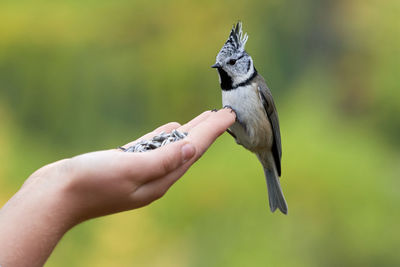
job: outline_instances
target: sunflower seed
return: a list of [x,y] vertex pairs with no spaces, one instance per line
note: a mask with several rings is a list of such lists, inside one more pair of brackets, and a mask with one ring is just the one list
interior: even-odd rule
[[186,137],[189,134],[186,132],[179,132],[179,131],[175,129],[170,133],[168,133],[162,132],[155,136],[150,140],[143,140],[126,149],[125,152],[143,152],[155,149],[168,144],[174,142],[178,141]]

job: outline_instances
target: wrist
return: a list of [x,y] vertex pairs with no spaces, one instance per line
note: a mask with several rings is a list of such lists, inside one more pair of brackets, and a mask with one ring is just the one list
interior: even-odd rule
[[49,169],[44,172],[45,173],[34,174],[29,179],[33,180],[28,184],[28,188],[25,190],[32,200],[32,209],[40,208],[39,215],[42,216],[46,223],[54,225],[54,228],[58,228],[57,230],[64,233],[77,224],[75,213],[68,195],[68,189],[72,183],[76,180],[72,165],[72,159],[64,159],[48,165],[44,167]]

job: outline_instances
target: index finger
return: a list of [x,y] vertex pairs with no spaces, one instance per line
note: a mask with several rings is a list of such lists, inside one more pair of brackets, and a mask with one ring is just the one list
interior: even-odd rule
[[194,145],[195,145],[196,149],[196,159],[200,157],[215,140],[235,122],[236,116],[234,112],[230,109],[223,109],[212,113],[203,121],[198,124],[189,131],[189,135],[185,138]]
[[174,129],[179,129],[179,131],[186,132],[188,131],[195,126],[206,119],[212,112],[210,111],[205,111],[190,121],[185,124],[181,126],[179,123],[175,122],[168,123],[143,136],[134,141],[132,141],[127,144],[123,146],[123,148],[127,148],[143,140],[149,139],[163,131],[169,133],[167,132],[171,132]]

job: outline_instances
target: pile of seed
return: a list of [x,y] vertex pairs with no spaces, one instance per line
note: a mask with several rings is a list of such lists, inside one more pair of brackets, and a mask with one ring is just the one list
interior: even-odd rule
[[172,130],[172,132],[170,133],[161,132],[161,133],[155,136],[150,140],[145,140],[141,141],[126,149],[120,148],[126,152],[143,152],[155,149],[173,142],[175,142],[185,138],[188,134],[187,132],[180,132],[177,130]]

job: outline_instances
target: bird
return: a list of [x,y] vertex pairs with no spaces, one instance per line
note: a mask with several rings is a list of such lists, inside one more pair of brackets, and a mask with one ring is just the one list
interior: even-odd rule
[[216,57],[216,63],[210,67],[217,69],[219,76],[219,81],[222,92],[222,103],[224,108],[231,108],[236,114],[236,122],[226,131],[235,138],[236,143],[256,154],[257,158],[262,164],[267,185],[270,210],[273,212],[278,209],[284,214],[288,214],[288,207],[280,183],[282,150],[279,121],[277,112],[271,92],[264,79],[257,71],[254,65],[252,57],[245,51],[245,46],[248,39],[247,33],[243,34],[242,29],[242,24],[240,21],[233,26],[228,38]]

